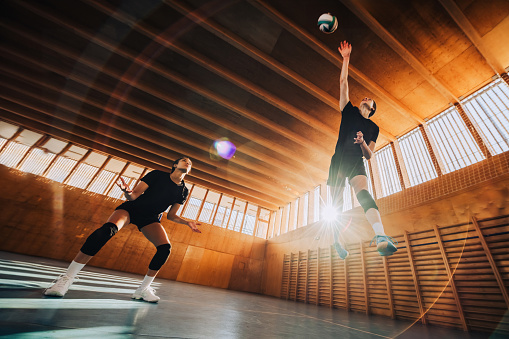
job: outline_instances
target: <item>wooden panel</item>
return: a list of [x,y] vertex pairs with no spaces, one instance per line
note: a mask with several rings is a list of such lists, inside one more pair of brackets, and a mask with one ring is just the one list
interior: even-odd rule
[[306,297],[307,290],[306,286],[307,282],[307,266],[308,262],[307,257],[307,252],[303,252],[299,251],[299,257],[298,272],[297,281],[298,283],[296,287],[296,295],[295,300],[303,302],[307,302]]
[[280,294],[281,298],[285,298],[288,299],[289,287],[290,266],[290,254],[285,254],[283,258],[282,275],[281,285],[281,289]]
[[369,300],[368,279],[367,275],[366,262],[363,243],[361,241],[359,244],[361,263],[361,270],[363,286],[364,297],[365,305],[364,304],[365,309],[365,313],[368,314],[370,313]]
[[347,270],[348,284],[348,295],[350,310],[366,313],[367,312],[366,305],[366,297],[364,281],[364,275],[361,254],[361,249],[358,242],[347,246],[349,251]]
[[[415,290],[415,299],[411,292],[403,293],[402,294],[402,302],[406,308],[408,313],[413,314],[417,313],[415,318],[419,319],[420,318],[423,324],[427,323],[426,317],[426,313],[424,307],[419,284],[418,277],[416,271],[414,260],[412,252],[412,245],[409,239],[408,231],[404,233],[405,244],[405,249],[407,253],[408,257],[408,261],[409,265],[402,261],[398,268],[398,272],[405,272],[401,274],[401,281],[408,283],[410,276],[413,282]],[[411,277],[408,270],[407,266],[411,271]],[[405,317],[405,312],[400,315]],[[411,298],[412,299],[408,300],[409,293]],[[413,307],[414,309],[409,310],[409,307]],[[416,311],[415,307],[419,307]],[[407,298],[403,297],[406,293],[406,297]],[[417,303],[413,303],[414,300]]]
[[461,323],[462,327],[464,331],[468,331],[468,329],[464,315],[463,309],[461,303],[458,293],[455,281],[453,276],[454,274],[453,270],[451,270],[450,264],[448,261],[447,254],[445,250],[444,243],[442,239],[442,236],[436,225],[434,225],[434,229],[437,239],[441,254],[444,261],[444,265],[447,273],[448,279],[453,295],[457,310]]
[[200,247],[188,246],[186,253],[182,262],[181,270],[177,277],[177,281],[188,282],[193,282],[197,281],[198,276],[199,272],[199,266],[205,251],[205,249]]
[[[334,251],[327,249],[308,250],[306,263],[299,266],[299,272],[305,271],[309,274],[299,273],[298,280],[299,285],[307,284],[308,294],[306,300],[304,288],[299,288],[296,300],[325,306],[343,308],[359,312],[368,312],[434,325],[483,331],[492,331],[497,328],[497,333],[509,334],[509,324],[504,317],[508,309],[502,291],[509,283],[509,254],[507,250],[509,243],[509,216],[478,221],[479,228],[484,236],[485,244],[479,238],[473,225],[469,223],[459,224],[410,233],[395,237],[399,243],[397,252],[390,257],[380,257],[374,246],[369,248],[363,243],[347,244],[350,254],[346,260],[341,260]],[[306,252],[300,252],[300,261],[304,260]],[[496,278],[498,270],[500,279]],[[493,261],[488,260],[490,254]]]
[[311,304],[318,304],[318,296],[317,292],[318,288],[318,259],[317,250],[308,250],[308,274],[307,279],[308,283],[307,287],[308,293],[307,291],[308,302]]
[[334,249],[332,252],[332,307],[339,308],[347,309],[348,307],[346,276],[346,260],[341,259],[338,255]]
[[208,286],[223,288],[228,288],[235,256],[231,254],[217,252],[205,249],[200,265],[198,279],[195,283]]
[[298,257],[296,254],[292,253],[290,255],[289,282],[289,285],[286,298],[291,300],[295,300],[295,293],[297,285],[297,281]]
[[[0,215],[0,233],[7,239],[0,244],[0,250],[46,257],[70,262],[79,250],[88,236],[105,222],[121,201],[37,177],[37,176],[0,166],[0,181],[4,194],[0,201],[2,208]],[[193,233],[187,226],[174,223],[163,217],[162,224],[168,234],[172,247],[170,257],[158,274],[158,278],[177,280],[224,288],[232,288],[252,292],[260,292],[261,279],[266,240],[204,224],[200,226],[203,233]],[[145,275],[150,261],[155,253],[155,248],[133,224],[122,228],[101,250],[90,262],[89,265]],[[240,263],[244,263],[244,269],[239,268]],[[236,259],[239,266],[233,267]]]
[[331,273],[330,260],[330,247],[322,249],[320,247],[318,250],[318,262],[320,268],[318,272],[318,290],[319,294],[318,301],[318,305],[325,305],[330,306],[331,302],[331,282],[330,277]]

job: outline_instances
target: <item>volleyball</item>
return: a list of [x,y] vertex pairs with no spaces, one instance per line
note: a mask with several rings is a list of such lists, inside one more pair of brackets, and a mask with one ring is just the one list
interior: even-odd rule
[[323,32],[328,34],[332,33],[336,30],[338,25],[337,18],[329,13],[324,13],[326,14],[323,14],[319,17],[318,22],[319,29]]

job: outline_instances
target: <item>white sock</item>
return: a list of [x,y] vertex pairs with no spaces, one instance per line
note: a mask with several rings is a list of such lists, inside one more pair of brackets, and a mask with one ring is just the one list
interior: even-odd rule
[[153,277],[146,275],[142,283],[138,289],[140,290],[144,290],[145,288],[149,287],[151,283],[152,283],[155,278],[156,277]]
[[77,275],[85,265],[74,261],[72,261],[69,266],[65,274],[69,277],[74,278],[77,276]]
[[372,227],[376,235],[385,235],[384,229],[382,223],[378,222],[372,225]]

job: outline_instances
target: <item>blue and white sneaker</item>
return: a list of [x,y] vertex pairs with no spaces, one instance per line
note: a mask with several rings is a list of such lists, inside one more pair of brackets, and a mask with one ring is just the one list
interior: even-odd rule
[[342,247],[338,242],[335,242],[333,245],[340,258],[344,260],[345,259],[346,259],[349,254],[349,252]]
[[370,247],[373,242],[375,242],[377,246],[377,250],[381,256],[389,256],[396,252],[397,250],[396,246],[398,243],[396,240],[389,236],[383,235],[375,235],[375,237],[371,240],[370,245]]

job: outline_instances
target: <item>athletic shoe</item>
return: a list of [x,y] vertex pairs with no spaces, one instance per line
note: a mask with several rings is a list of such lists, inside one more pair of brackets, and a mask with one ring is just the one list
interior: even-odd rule
[[138,289],[137,289],[132,296],[132,299],[148,301],[147,302],[157,303],[160,299],[159,297],[155,295],[155,290],[152,288],[148,287],[142,290]]
[[63,297],[67,292],[69,288],[73,282],[75,278],[70,277],[64,274],[57,279],[52,286],[45,290],[44,295],[49,296],[54,296]]
[[349,252],[342,247],[338,242],[335,242],[333,245],[338,254],[340,258],[344,260],[349,254]]
[[375,242],[377,246],[377,250],[381,256],[389,256],[396,252],[397,250],[396,246],[398,243],[396,240],[389,236],[383,235],[375,235],[375,236],[370,243],[370,247],[373,242]]

